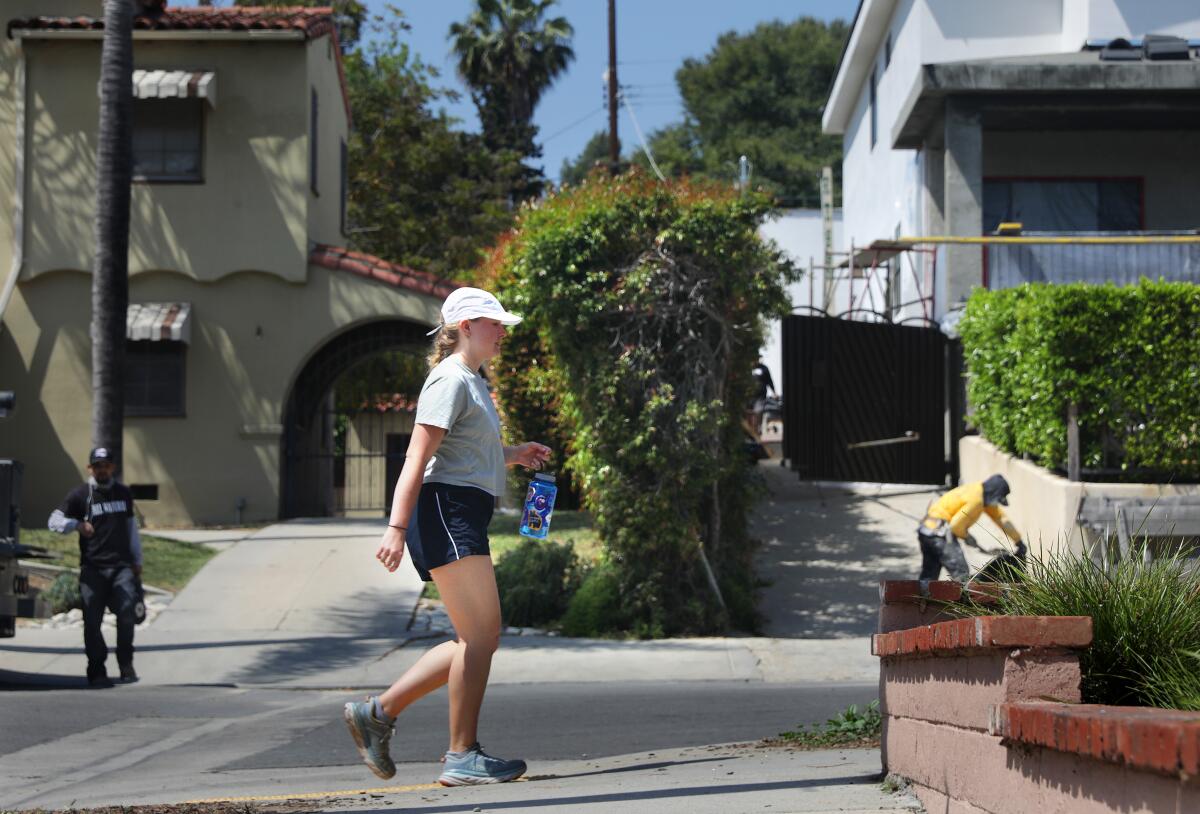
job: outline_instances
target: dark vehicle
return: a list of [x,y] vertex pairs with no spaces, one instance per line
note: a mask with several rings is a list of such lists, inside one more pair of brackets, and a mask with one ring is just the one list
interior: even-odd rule
[[[19,559],[57,559],[57,555],[36,547],[20,545],[19,501],[21,477],[23,468],[20,462],[8,459],[0,459],[0,638],[14,637],[16,617],[46,618],[51,612],[44,602],[39,602],[36,591],[31,590],[27,573],[19,567]],[[13,408],[15,400],[11,392],[0,392],[0,418],[6,417]]]

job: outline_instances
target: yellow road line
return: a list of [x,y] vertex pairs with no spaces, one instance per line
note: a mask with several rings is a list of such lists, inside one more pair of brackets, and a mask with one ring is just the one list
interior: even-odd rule
[[281,801],[303,799],[315,799],[366,794],[378,794],[437,789],[444,788],[438,783],[420,784],[359,789],[286,794],[253,796],[210,798],[185,801],[184,804],[200,804]]

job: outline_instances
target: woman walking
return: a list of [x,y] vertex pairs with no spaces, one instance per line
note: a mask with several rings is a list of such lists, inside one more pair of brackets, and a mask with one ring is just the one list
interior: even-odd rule
[[502,447],[499,417],[479,369],[499,352],[507,327],[519,323],[522,317],[506,312],[494,295],[478,288],[459,288],[445,300],[430,362],[432,369],[419,395],[414,428],[402,471],[395,488],[389,523],[375,557],[392,573],[399,566],[406,547],[422,580],[435,582],[458,637],[430,649],[382,695],[345,705],[344,718],[365,763],[378,776],[387,780],[396,773],[388,748],[396,717],[413,702],[445,684],[449,684],[449,745],[439,783],[448,786],[505,782],[519,777],[527,770],[524,760],[503,760],[484,753],[477,739],[478,718],[501,628],[500,607],[487,533],[496,497],[503,491],[506,464],[540,469],[552,450],[534,441],[511,447]]

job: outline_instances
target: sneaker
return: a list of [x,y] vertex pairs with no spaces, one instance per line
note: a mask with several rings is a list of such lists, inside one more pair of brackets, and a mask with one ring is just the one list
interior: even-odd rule
[[350,702],[345,704],[343,716],[349,731],[363,760],[371,771],[382,779],[389,779],[395,775],[395,765],[389,754],[389,742],[394,730],[393,725],[384,723],[375,718],[372,712],[371,699],[364,702]]
[[523,775],[527,767],[523,760],[505,760],[493,757],[485,753],[477,742],[465,753],[446,753],[444,760],[444,768],[438,782],[444,786],[476,785],[509,782]]
[[120,679],[122,683],[132,683],[137,682],[139,678],[131,662],[130,664],[120,665]]

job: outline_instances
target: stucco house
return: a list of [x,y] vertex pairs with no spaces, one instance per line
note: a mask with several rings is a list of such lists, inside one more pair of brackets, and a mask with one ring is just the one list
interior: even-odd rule
[[[859,5],[822,117],[824,132],[843,136],[844,242],[860,247],[905,236],[977,237],[993,233],[1002,222],[1021,222],[1024,232],[1080,237],[1065,247],[944,245],[924,257],[935,319],[962,302],[974,286],[1004,287],[1028,280],[1135,280],[1142,274],[1200,281],[1200,251],[1195,243],[1096,246],[1082,239],[1089,236],[1191,234],[1200,226],[1200,161],[1200,6],[1190,0],[1014,0],[1004,3],[965,3],[958,0],[863,0]],[[918,275],[900,277],[905,301],[915,299]]]
[[[148,525],[248,522],[332,512],[334,466],[329,429],[321,410],[338,375],[369,354],[422,342],[451,286],[429,275],[345,249],[346,146],[351,120],[335,27],[329,9],[255,9],[187,7],[136,18],[134,37],[134,181],[131,225],[124,478],[134,489]],[[103,25],[99,0],[7,0],[5,37],[0,45],[0,277],[10,295],[0,302],[0,386],[17,392],[18,408],[0,427],[0,454],[26,464],[21,506],[26,525],[38,525],[82,472],[90,440],[91,389],[89,332],[99,60]]]

